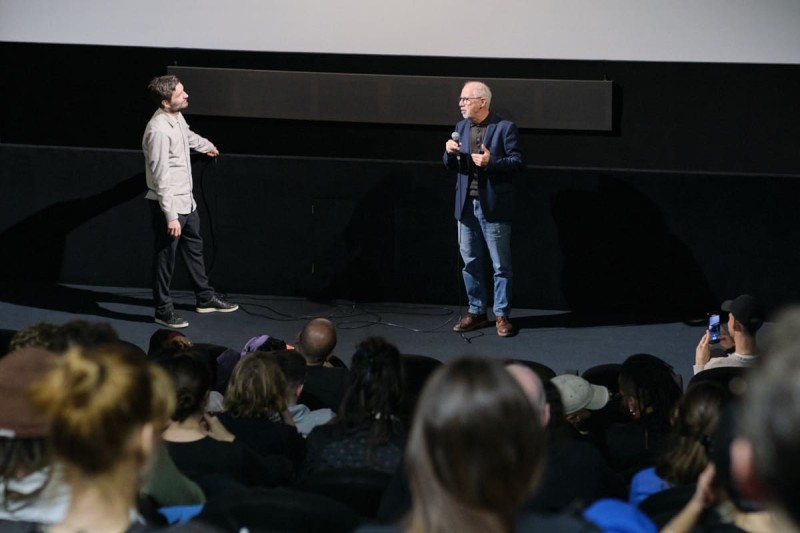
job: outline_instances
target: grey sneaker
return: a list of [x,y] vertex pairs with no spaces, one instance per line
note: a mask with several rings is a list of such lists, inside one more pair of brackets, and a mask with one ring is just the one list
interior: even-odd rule
[[176,329],[188,327],[189,323],[184,319],[180,317],[173,311],[162,313],[155,313],[155,322],[162,325],[172,328],[176,328]]
[[237,311],[239,307],[238,305],[227,301],[220,297],[215,295],[209,300],[205,302],[196,304],[196,312],[201,313],[223,312],[224,313]]

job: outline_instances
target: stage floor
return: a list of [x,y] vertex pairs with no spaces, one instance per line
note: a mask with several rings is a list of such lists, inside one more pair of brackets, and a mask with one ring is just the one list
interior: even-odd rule
[[[240,349],[252,336],[266,334],[291,342],[308,319],[324,316],[336,323],[339,341],[335,353],[348,363],[356,345],[366,337],[381,336],[397,346],[402,353],[430,355],[444,361],[465,355],[534,360],[549,366],[558,374],[576,370],[580,372],[596,364],[620,362],[633,353],[651,353],[670,363],[686,382],[691,378],[695,346],[704,332],[703,321],[651,322],[634,318],[515,308],[512,318],[519,334],[510,338],[499,338],[492,327],[462,335],[451,331],[463,307],[384,302],[316,301],[302,298],[233,294],[227,297],[241,306],[235,313],[197,314],[194,310],[194,299],[190,292],[174,291],[177,310],[191,325],[181,331],[195,342],[214,343]],[[0,289],[0,329],[15,330],[37,321],[47,321],[59,324],[76,319],[110,322],[122,338],[146,349],[151,335],[159,326],[154,323],[150,289],[54,285],[34,286],[4,284]]]

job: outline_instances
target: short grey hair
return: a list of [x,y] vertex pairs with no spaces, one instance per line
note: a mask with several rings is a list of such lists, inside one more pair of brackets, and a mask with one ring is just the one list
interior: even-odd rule
[[482,98],[486,101],[487,107],[490,107],[492,98],[492,94],[491,90],[488,85],[482,82],[472,80],[474,81],[467,81],[464,85],[465,88],[468,85],[473,85],[474,87],[473,93],[478,97]]

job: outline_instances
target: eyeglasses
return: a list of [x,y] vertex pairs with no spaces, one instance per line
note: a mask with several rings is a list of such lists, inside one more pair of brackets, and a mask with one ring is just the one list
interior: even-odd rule
[[475,99],[475,100],[479,99],[483,99],[483,97],[463,97],[463,96],[459,98],[459,103],[464,102]]

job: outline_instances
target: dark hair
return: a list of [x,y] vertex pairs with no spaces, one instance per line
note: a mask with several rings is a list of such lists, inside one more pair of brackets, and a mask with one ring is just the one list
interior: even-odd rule
[[688,485],[696,483],[698,476],[709,463],[708,448],[712,434],[716,428],[721,412],[732,397],[723,386],[714,382],[698,382],[690,386],[676,405],[674,421],[663,452],[656,461],[656,472],[660,477],[674,485]]
[[207,364],[196,355],[189,353],[183,353],[161,363],[172,379],[176,395],[176,406],[171,420],[182,422],[191,416],[203,411],[207,394],[211,386],[211,373]]
[[91,322],[83,320],[75,320],[66,323],[58,327],[53,333],[47,349],[57,353],[65,353],[69,347],[76,347],[86,348],[115,343],[120,339],[111,325],[107,323]]
[[38,347],[45,348],[50,344],[59,326],[46,322],[37,322],[15,332],[11,338],[9,344],[9,352],[17,350],[26,347]]
[[170,329],[160,328],[155,331],[151,336],[149,342],[147,353],[148,356],[152,356],[162,349],[176,345],[177,343],[173,343],[173,339],[177,337],[187,337],[182,333]]
[[0,439],[0,501],[6,510],[19,506],[28,501],[36,501],[37,496],[44,490],[52,475],[52,469],[48,472],[44,481],[34,490],[30,492],[20,492],[11,490],[8,486],[8,482],[18,477],[21,472],[25,475],[41,470],[51,464],[51,458],[47,441],[45,437],[27,438],[4,438]]
[[285,379],[288,387],[292,388],[296,388],[305,382],[307,371],[307,367],[306,362],[302,355],[295,350],[281,350],[273,352],[276,358]]
[[630,389],[637,400],[641,410],[641,416],[640,421],[645,430],[667,431],[670,424],[672,411],[682,392],[676,380],[676,376],[671,366],[659,358],[649,354],[634,354],[626,359],[620,368],[619,379],[621,387]]
[[180,81],[175,75],[163,75],[165,76],[155,77],[151,79],[147,87],[149,95],[157,107],[161,108],[164,100],[170,101],[172,97],[172,94]]
[[369,442],[369,449],[389,441],[391,435],[400,432],[400,413],[405,387],[404,373],[399,352],[396,347],[379,337],[372,337],[366,339],[358,345],[352,358],[350,370],[350,381],[338,413],[340,422],[353,427],[369,422],[371,427]]
[[409,517],[409,531],[510,531],[518,509],[529,496],[539,478],[544,460],[546,440],[535,409],[518,384],[499,360],[465,358],[450,363],[436,370],[426,384],[417,407],[406,453],[406,462],[412,494],[413,508]]

